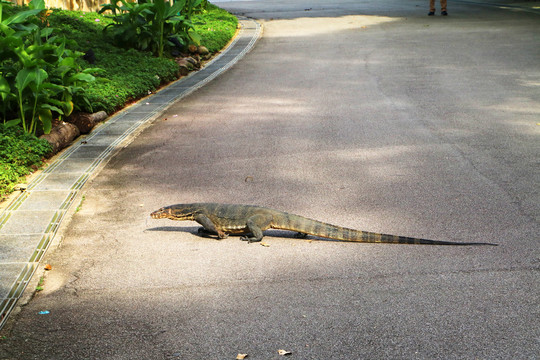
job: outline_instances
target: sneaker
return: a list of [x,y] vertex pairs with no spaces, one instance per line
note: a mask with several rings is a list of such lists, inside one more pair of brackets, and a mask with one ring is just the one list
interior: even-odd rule
[[435,12],[434,11],[430,11],[428,14],[428,16],[434,16],[435,14]]
[[447,11],[442,11],[441,14],[443,16],[447,16],[448,15]]

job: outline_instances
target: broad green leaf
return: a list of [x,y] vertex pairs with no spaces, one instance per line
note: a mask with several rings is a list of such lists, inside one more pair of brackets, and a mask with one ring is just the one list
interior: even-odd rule
[[66,87],[62,85],[50,83],[47,82],[42,85],[41,89],[51,90],[54,95],[55,95],[64,91]]
[[66,57],[61,60],[58,65],[56,71],[57,69],[57,74],[60,74],[61,79],[62,78],[71,70],[73,70],[77,68],[74,57]]
[[52,128],[52,113],[50,109],[45,108],[41,108],[38,112],[38,117],[42,124],[44,133],[49,134]]
[[73,101],[66,101],[66,106],[64,110],[64,114],[65,116],[69,116],[73,111],[74,109],[74,105]]
[[180,6],[182,10],[184,8],[186,4],[186,0],[177,0],[179,1],[175,1],[173,7],[178,5],[179,6]]
[[196,45],[200,45],[201,37],[200,35],[193,31],[189,31],[188,34],[190,38]]
[[1,23],[6,25],[22,23],[23,22],[28,18],[32,16],[34,16],[38,14],[43,10],[41,9],[31,9],[33,10],[28,10],[17,13],[4,20],[4,21]]
[[73,83],[77,81],[91,82],[95,80],[95,78],[93,75],[85,73],[78,73],[71,76],[67,79],[67,83]]
[[102,73],[105,71],[101,68],[87,68],[82,71],[84,73],[94,74],[92,73]]
[[19,91],[19,93],[22,93],[27,86],[32,82],[35,81],[36,76],[36,72],[35,69],[23,68],[18,73],[15,79],[15,86]]
[[184,8],[185,2],[186,1],[176,1],[173,6],[170,8],[168,16],[175,15],[179,14],[182,10]]
[[8,82],[4,77],[0,75],[0,96],[4,102],[6,100],[11,91],[10,86]]
[[53,77],[58,76],[62,82],[66,74],[72,70],[73,70],[73,68],[69,66],[57,66],[55,70],[54,68],[54,72],[52,76]]
[[15,119],[11,120],[4,122],[4,126],[8,128],[18,125],[21,121],[20,119]]
[[16,31],[10,28],[10,27],[3,23],[0,23],[0,31],[1,31],[7,36],[13,36],[16,32]]
[[44,69],[36,68],[35,69],[35,74],[34,81],[29,83],[29,86],[36,96],[37,96],[40,91],[42,87],[43,82],[48,78],[48,74],[47,73]]
[[[66,46],[66,41],[65,37],[59,38],[53,37],[55,38],[49,38],[48,42],[55,45],[55,54],[60,58],[66,53],[65,44]],[[52,28],[47,28],[53,31],[54,29]]]
[[[43,28],[45,29],[41,29],[40,36],[43,38],[47,38],[53,33],[54,29],[52,28]],[[49,39],[50,42],[53,39]]]
[[[69,116],[72,112],[74,108],[74,104],[71,100],[72,96],[68,94],[65,98],[65,101],[62,101],[54,99],[49,99],[49,104],[45,104],[41,106],[44,107],[49,107],[49,110],[50,109],[66,116]],[[61,109],[60,108],[64,109],[60,112],[56,109]],[[51,105],[56,105],[54,106]]]
[[18,56],[20,61],[22,62],[26,70],[27,69],[37,66],[37,62],[35,58],[34,58],[28,53],[24,47],[24,45],[22,45],[15,48],[13,49],[14,53]]
[[23,44],[23,39],[18,37],[8,35],[8,36],[4,37],[0,37],[0,55],[3,54],[7,56],[11,57],[14,53],[13,49],[17,48]]
[[46,103],[40,105],[40,109],[45,109],[57,112],[59,114],[64,115],[64,111],[60,108],[63,107],[64,104],[59,105],[62,106],[60,107],[56,106]]
[[163,18],[166,12],[166,8],[167,8],[165,1],[166,0],[154,0],[154,6],[158,19],[159,17]]
[[45,1],[43,0],[32,0],[31,2],[30,0],[29,7],[32,9],[37,9],[44,10],[45,8]]

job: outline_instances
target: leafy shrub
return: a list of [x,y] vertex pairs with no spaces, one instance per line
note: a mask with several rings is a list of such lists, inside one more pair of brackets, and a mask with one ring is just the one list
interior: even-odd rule
[[[69,49],[85,52],[91,49],[95,54],[95,64],[89,64],[83,61],[78,61],[83,68],[93,66],[103,69],[99,76],[108,81],[97,81],[87,85],[86,95],[92,105],[93,111],[98,111],[102,110],[111,113],[121,108],[128,102],[146,95],[164,83],[175,80],[178,75],[178,65],[170,59],[153,57],[150,52],[143,52],[132,49],[128,50],[115,46],[114,40],[102,31],[105,27],[113,22],[112,18],[96,13],[85,13],[78,11],[55,10],[49,18],[51,26],[55,28],[59,35],[69,39],[66,45]],[[200,6],[192,16],[192,21],[197,33],[201,35],[201,44],[205,45],[211,52],[219,51],[228,43],[236,31],[237,19],[232,15],[212,4],[208,4],[206,10],[202,12]],[[83,105],[82,111],[91,111]]]
[[175,45],[168,41],[173,38],[182,45],[187,45],[191,42],[199,45],[199,37],[193,30],[190,18],[194,9],[202,4],[202,0],[176,0],[173,5],[165,0],[139,0],[135,2],[120,0],[122,5],[118,5],[118,1],[103,5],[99,13],[109,11],[113,13],[113,23],[104,28],[111,33],[116,45],[128,48],[133,48],[144,51],[150,51],[159,57],[163,57],[163,52],[166,44]]
[[37,139],[34,135],[26,133],[19,128],[15,127],[7,127],[0,123],[0,198],[11,192],[13,187],[19,180],[23,176],[38,168],[42,163],[42,159],[52,150],[50,145],[46,140]]
[[37,15],[42,23],[47,23],[47,18],[51,11],[46,11],[44,0],[31,0],[29,9],[18,12],[7,18],[2,20],[3,6],[0,2],[0,98],[2,102],[1,110],[3,122],[11,126],[21,124],[25,132],[34,134],[39,129],[47,134],[51,129],[53,118],[67,116],[81,103],[91,106],[84,94],[84,84],[96,80],[92,74],[100,70],[93,68],[81,70],[76,61],[82,54],[66,48],[66,40],[52,35],[53,29],[48,27],[40,27]]

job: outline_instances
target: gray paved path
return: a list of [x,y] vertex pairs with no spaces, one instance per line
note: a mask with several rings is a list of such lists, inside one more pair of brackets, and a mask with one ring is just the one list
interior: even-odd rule
[[112,153],[125,146],[127,139],[133,136],[141,128],[153,120],[172,104],[203,86],[231,67],[252,48],[260,33],[260,26],[253,20],[241,20],[242,28],[234,42],[223,52],[203,69],[170,85],[166,88],[109,118],[106,122],[87,136],[78,140],[75,144],[65,151],[28,185],[27,190],[15,198],[12,202],[0,215],[0,329],[23,292],[52,241],[62,221],[72,205],[84,185],[100,165],[109,159]]
[[[54,269],[46,274],[44,290],[26,304],[0,344],[0,359],[234,359],[237,353],[249,353],[249,359],[278,359],[277,349],[289,350],[298,359],[535,359],[540,351],[538,316],[540,254],[538,247],[540,201],[538,192],[540,47],[538,14],[528,11],[450,1],[450,17],[427,17],[427,1],[413,0],[276,1],[227,1],[220,5],[261,21],[265,31],[257,46],[232,69],[188,97],[171,105],[154,123],[122,150],[83,189],[85,200],[62,234],[62,243],[44,256]],[[446,240],[496,242],[498,247],[441,247],[377,245],[294,239],[289,233],[271,232],[264,246],[243,243],[234,237],[221,241],[197,237],[195,224],[149,219],[148,214],[162,205],[196,200],[260,204],[346,226],[367,230]]]

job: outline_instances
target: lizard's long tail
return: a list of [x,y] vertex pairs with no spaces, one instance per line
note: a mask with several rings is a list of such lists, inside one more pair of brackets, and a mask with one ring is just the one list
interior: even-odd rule
[[276,229],[295,231],[301,233],[326,238],[349,242],[378,243],[401,244],[432,245],[458,245],[456,246],[486,245],[497,246],[497,244],[480,242],[455,242],[425,239],[369,232],[342,227],[306,218],[301,216],[285,213],[284,217],[271,226]]

